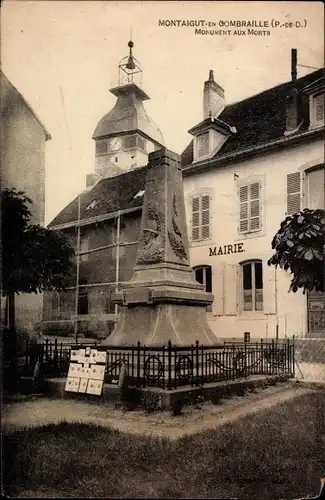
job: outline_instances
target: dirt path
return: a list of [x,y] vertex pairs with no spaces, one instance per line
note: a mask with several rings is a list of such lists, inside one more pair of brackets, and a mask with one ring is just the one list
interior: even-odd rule
[[22,428],[66,421],[73,422],[94,423],[107,427],[111,427],[127,433],[151,435],[155,437],[166,437],[172,439],[176,439],[187,434],[191,434],[229,422],[233,421],[248,414],[273,406],[292,398],[312,391],[312,389],[296,384],[287,383],[269,388],[257,393],[252,393],[244,397],[234,397],[220,404],[214,405],[205,402],[200,409],[194,408],[185,408],[181,416],[175,417],[168,412],[158,412],[147,414],[141,410],[126,412],[120,409],[116,409],[113,404],[103,404],[56,399],[39,399],[31,401],[6,404],[2,410],[2,429],[11,428]]

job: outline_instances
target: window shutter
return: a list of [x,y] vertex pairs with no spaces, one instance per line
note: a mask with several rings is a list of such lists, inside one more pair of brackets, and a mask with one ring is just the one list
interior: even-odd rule
[[249,203],[248,198],[248,185],[240,187],[239,194],[240,209],[239,222],[239,230],[240,232],[244,232],[248,231],[249,227],[248,226],[248,207]]
[[320,122],[324,121],[324,94],[320,94],[316,96],[315,96],[314,100],[315,112],[315,120],[317,123]]
[[237,287],[238,277],[237,266],[235,265],[226,264],[224,269],[225,273],[224,280],[224,298],[225,296],[224,309],[225,315],[232,316],[237,315]]
[[300,172],[295,172],[287,175],[287,215],[292,215],[300,210],[300,193],[301,185]]
[[192,200],[192,241],[205,240],[210,239],[210,195],[201,195],[203,196],[193,197]]
[[196,197],[192,198],[192,240],[194,241],[199,240],[200,236],[200,199],[199,197]]
[[263,308],[265,314],[275,314],[276,310],[276,289],[275,274],[275,270],[274,266],[263,265]]
[[202,239],[209,239],[210,235],[210,196],[208,195],[203,195],[201,198],[201,217]]
[[250,229],[252,230],[256,230],[260,228],[260,185],[257,181],[257,183],[250,184]]
[[224,268],[223,264],[218,264],[213,271],[212,279],[213,281],[213,288],[214,301],[212,305],[212,310],[214,315],[219,316],[224,315]]

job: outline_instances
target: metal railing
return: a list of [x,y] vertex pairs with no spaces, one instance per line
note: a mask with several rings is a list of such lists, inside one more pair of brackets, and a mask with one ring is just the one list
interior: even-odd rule
[[105,376],[105,383],[117,383],[122,365],[126,365],[129,379],[129,384],[138,387],[157,387],[165,389],[173,389],[183,386],[200,386],[205,384],[239,379],[256,375],[267,376],[282,375],[288,377],[294,377],[295,371],[295,359],[294,340],[287,339],[283,341],[274,341],[266,342],[262,340],[254,343],[243,343],[225,344],[221,346],[205,346],[198,343],[188,346],[173,346],[170,341],[166,346],[156,347],[139,344],[131,346],[98,346],[82,344],[67,345],[56,341],[52,342],[48,340],[43,344],[26,343],[26,351],[21,364],[21,368],[24,375],[32,375],[37,360],[41,361],[44,375],[49,378],[67,376],[70,360],[71,349],[77,349],[89,347],[107,352]]

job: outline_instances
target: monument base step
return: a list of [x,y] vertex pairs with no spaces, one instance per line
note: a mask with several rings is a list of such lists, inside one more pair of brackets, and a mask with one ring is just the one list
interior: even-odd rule
[[[246,391],[252,391],[266,388],[277,383],[287,381],[290,377],[268,376],[252,376],[246,379],[240,379],[229,381],[225,381],[214,383],[208,383],[203,386],[186,386],[169,390],[156,387],[139,388],[137,387],[129,387],[130,403],[135,407],[146,407],[146,401],[150,401],[156,405],[156,409],[171,410],[179,405],[190,404],[195,404],[199,398],[217,403],[222,399],[231,397],[235,395],[244,395]],[[56,398],[72,399],[86,401],[91,401],[104,404],[110,401],[118,402],[122,400],[120,390],[117,384],[104,384],[101,396],[90,395],[81,393],[65,392],[66,378],[58,378],[46,379],[44,383],[43,395]],[[29,377],[22,377],[25,387]]]

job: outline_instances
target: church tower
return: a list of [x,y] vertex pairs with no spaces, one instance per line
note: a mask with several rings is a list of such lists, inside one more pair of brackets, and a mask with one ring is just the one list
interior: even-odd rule
[[164,141],[160,130],[147,114],[143,102],[150,97],[141,89],[142,70],[139,63],[133,55],[134,44],[131,40],[128,44],[129,50],[129,55],[120,61],[118,69],[118,86],[109,90],[117,99],[115,105],[99,122],[92,137],[95,142],[95,174],[87,175],[87,187],[91,187],[97,180],[118,175],[133,169],[146,165],[148,160],[148,154],[164,146]]

